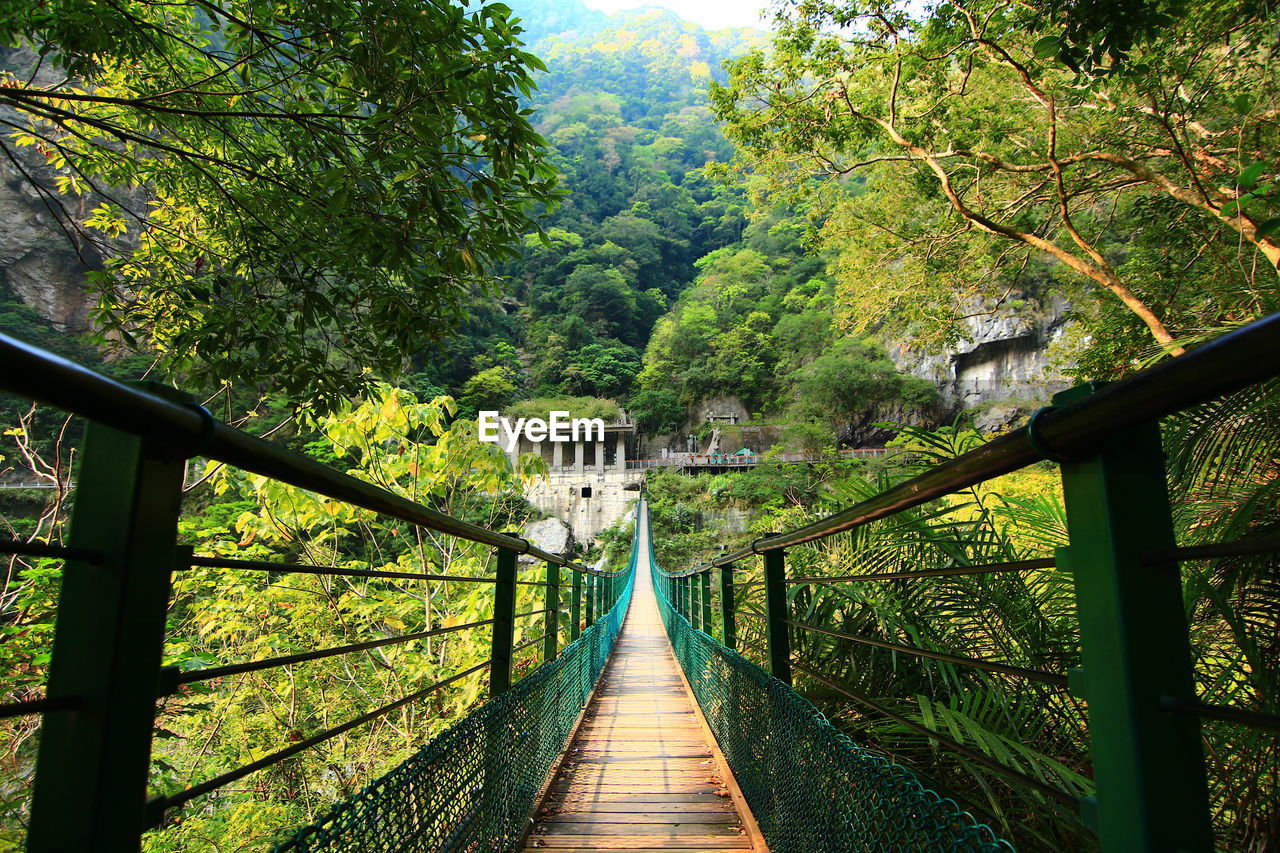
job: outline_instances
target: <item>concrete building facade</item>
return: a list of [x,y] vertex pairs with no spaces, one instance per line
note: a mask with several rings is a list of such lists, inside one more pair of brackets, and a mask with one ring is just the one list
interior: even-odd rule
[[[548,467],[549,475],[526,489],[525,497],[537,507],[569,525],[576,540],[582,542],[594,539],[599,532],[617,522],[631,508],[644,477],[641,471],[627,469],[630,448],[634,443],[635,427],[625,420],[606,426],[602,440],[555,442],[533,442],[518,436],[508,454],[513,462],[523,453],[539,453]],[[501,447],[505,448],[513,441],[504,423]]]

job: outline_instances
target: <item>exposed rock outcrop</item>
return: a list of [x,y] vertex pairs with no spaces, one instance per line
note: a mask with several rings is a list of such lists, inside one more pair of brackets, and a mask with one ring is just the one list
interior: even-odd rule
[[947,408],[957,411],[1004,400],[1044,401],[1055,392],[1071,385],[1071,380],[1053,371],[1048,354],[1051,344],[1062,335],[1068,322],[1069,305],[1060,298],[1041,301],[1026,298],[1016,309],[983,311],[980,305],[971,306],[970,316],[964,320],[966,332],[956,345],[938,353],[923,353],[900,341],[885,342],[888,355],[902,372],[929,380],[937,386]]
[[[44,154],[35,146],[17,146],[7,139],[4,146],[11,157],[0,157],[0,282],[62,333],[81,333],[90,330],[91,312],[96,300],[87,283],[86,272],[101,268],[105,256],[129,251],[134,243],[128,238],[113,240],[87,240],[77,227],[104,199],[99,195],[67,196],[56,191],[55,171],[48,166]],[[25,77],[36,64],[36,54],[26,49],[0,47],[0,68]],[[54,85],[63,77],[56,68],[46,62],[32,79],[35,85]],[[132,208],[141,203],[141,193],[122,193],[114,199]],[[0,107],[0,116],[16,124],[25,124],[26,119],[9,107]]]
[[[558,518],[547,518],[530,522],[524,525],[521,535],[535,547],[552,554],[567,554],[572,551],[575,541],[573,533],[569,525]],[[522,555],[521,562],[537,562],[531,556]]]

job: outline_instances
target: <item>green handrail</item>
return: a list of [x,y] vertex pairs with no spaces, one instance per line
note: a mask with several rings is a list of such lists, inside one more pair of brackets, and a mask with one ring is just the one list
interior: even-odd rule
[[573,563],[562,555],[547,553],[521,538],[494,531],[440,513],[312,459],[219,422],[203,408],[188,402],[177,401],[115,380],[36,347],[0,333],[0,390],[74,414],[154,443],[158,449],[173,456],[207,458],[439,532],[491,546],[505,548],[584,573],[595,571]]
[[[549,583],[543,609],[531,614],[514,613],[517,556],[524,554],[574,573],[573,595],[578,596],[584,575],[595,584],[600,609],[615,607],[631,588],[617,582],[625,572],[598,571],[535,547],[523,539],[456,519],[217,421],[208,411],[164,386],[131,387],[25,343],[0,335],[0,389],[88,419],[67,547],[39,546],[18,542],[0,543],[6,552],[65,559],[45,698],[0,705],[0,717],[43,714],[27,843],[29,851],[115,851],[139,849],[144,831],[163,822],[167,811],[433,693],[473,673],[489,669],[491,695],[498,698],[521,688],[511,678],[513,625],[520,617],[548,613],[542,667],[565,668],[565,655],[582,657],[576,624],[570,634],[579,642],[554,657],[560,612],[558,575]],[[495,586],[495,614],[491,620],[222,668],[223,674],[322,658],[459,630],[492,627],[491,657],[397,700],[167,797],[147,798],[149,760],[157,700],[191,679],[161,664],[172,573],[202,564],[231,565],[248,570],[423,579],[445,576],[195,557],[176,541],[186,459],[196,456],[208,458],[451,536],[496,548],[498,569],[494,578],[450,578]],[[596,658],[608,630],[587,632]]]
[[986,481],[1050,457],[1066,459],[1090,455],[1115,435],[1280,374],[1280,312],[1218,338],[1180,357],[1166,361],[1119,382],[1097,388],[1086,397],[1043,410],[1034,425],[1006,434],[859,504],[802,527],[756,540],[751,546],[720,556],[707,564],[679,574],[697,574],[717,566],[726,566],[751,556],[832,536]]
[[[723,637],[731,643],[737,616],[763,618],[764,654],[773,676],[789,684],[793,665],[830,689],[1040,793],[1044,798],[1076,809],[1097,832],[1104,851],[1213,850],[1199,720],[1209,718],[1280,730],[1279,717],[1241,709],[1208,705],[1197,699],[1178,562],[1221,554],[1261,553],[1276,550],[1276,538],[1179,549],[1174,539],[1157,419],[1280,375],[1280,313],[1226,335],[1187,354],[1110,385],[1087,384],[1060,394],[1022,429],[996,439],[853,506],[796,529],[762,537],[746,547],[684,572],[657,572],[681,620],[693,616],[682,591],[692,576],[729,572],[745,560],[761,554],[765,590],[765,613],[735,610],[732,577],[720,576]],[[953,664],[1003,671],[1068,689],[1088,704],[1097,798],[1082,799],[1049,787],[832,680],[806,662],[791,659],[790,629],[834,633],[791,618],[785,590],[787,584],[825,584],[1033,570],[1048,564],[1068,568],[1074,576],[1083,662],[1069,677],[944,655]],[[1070,545],[1050,560],[923,569],[879,575],[786,578],[785,549],[852,530],[1045,459],[1050,459],[1061,466]],[[939,657],[929,650],[879,643],[899,654]]]
[[371,850],[427,850],[442,853],[468,853],[479,850],[516,850],[524,839],[555,760],[564,754],[570,735],[604,669],[627,612],[633,588],[639,541],[634,536],[628,567],[614,576],[622,582],[604,614],[554,658],[425,744],[413,757],[295,833],[275,850],[279,853],[366,853]]
[[925,787],[910,771],[854,744],[803,697],[768,672],[714,639],[707,624],[697,630],[672,600],[681,578],[662,571],[652,553],[652,537],[646,537],[651,573],[664,626],[686,678],[773,853],[845,853],[849,851],[939,851],[943,853],[1012,853],[1013,848],[951,800]]

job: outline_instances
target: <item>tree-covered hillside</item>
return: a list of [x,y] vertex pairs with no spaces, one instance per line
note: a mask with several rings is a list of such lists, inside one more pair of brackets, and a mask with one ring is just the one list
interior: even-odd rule
[[[565,197],[539,220],[546,233],[526,237],[521,255],[499,267],[509,281],[508,317],[495,316],[491,306],[475,306],[488,320],[483,326],[470,321],[461,345],[453,343],[426,359],[417,387],[437,387],[457,393],[465,406],[504,406],[524,396],[587,395],[620,400],[647,431],[677,430],[698,402],[726,394],[784,420],[813,426],[809,434],[853,440],[856,422],[868,423],[887,413],[917,412],[929,406],[930,390],[900,376],[872,342],[845,337],[835,326],[834,288],[825,274],[827,259],[809,255],[802,245],[805,221],[785,210],[751,211],[744,186],[720,178],[734,154],[706,103],[710,83],[726,81],[724,62],[760,44],[763,34],[750,31],[709,32],[658,9],[602,17],[584,9],[570,16],[559,3],[550,15],[539,2],[515,6],[530,23],[530,46],[549,66],[534,96],[535,126],[551,147]],[[558,21],[575,22],[571,30],[553,32]],[[832,346],[836,351],[820,363],[810,364]],[[850,370],[859,378],[851,386],[843,381]]]
[[[97,153],[49,148],[59,131],[39,116],[29,134],[15,136],[20,151],[48,152],[68,199],[83,191],[96,213],[78,223],[105,268],[90,275],[104,345],[149,355],[176,382],[198,393],[223,393],[229,418],[252,408],[262,395],[295,408],[325,409],[376,378],[397,382],[426,401],[443,392],[455,396],[465,413],[562,395],[608,398],[635,410],[647,429],[674,430],[701,400],[729,393],[780,420],[823,421],[822,431],[851,441],[854,420],[875,421],[883,411],[851,411],[869,401],[889,402],[890,413],[903,381],[868,341],[845,341],[834,365],[810,365],[822,348],[844,339],[826,265],[835,255],[812,256],[800,245],[806,223],[784,206],[758,210],[740,182],[723,179],[735,153],[711,111],[707,88],[728,82],[726,62],[764,44],[762,31],[708,31],[656,8],[607,16],[579,4],[529,0],[499,20],[504,37],[524,42],[512,56],[530,63],[530,76],[509,78],[522,92],[526,130],[545,142],[545,170],[554,170],[559,186],[550,194],[545,172],[526,188],[527,210],[509,199],[485,249],[464,243],[448,254],[469,272],[408,268],[431,253],[379,261],[368,255],[408,241],[422,223],[405,211],[404,238],[392,238],[368,224],[390,219],[365,216],[347,188],[294,186],[292,191],[333,196],[315,211],[314,229],[352,228],[357,236],[306,242],[306,256],[277,251],[288,263],[267,275],[260,264],[210,264],[207,258],[225,256],[197,221],[224,202],[237,215],[221,219],[242,238],[252,228],[256,202],[226,194],[216,175],[200,168],[186,191],[192,206],[153,214],[183,227],[155,227],[110,193],[110,180],[148,181],[154,167],[90,180]],[[475,148],[474,198],[452,213],[433,214],[434,228],[468,230],[467,220],[497,222],[478,211],[499,201],[481,148]],[[710,326],[686,339],[708,347],[691,364],[673,364],[668,344],[720,289],[736,293]],[[796,389],[829,383],[853,352],[864,380],[860,391],[825,390],[822,403],[798,405]],[[198,62],[225,62],[212,47],[240,37],[201,18],[191,25]],[[389,199],[427,191],[406,168],[389,175],[380,193]],[[300,141],[315,145],[339,129],[282,113],[270,121],[300,123]],[[182,103],[179,114],[201,131],[228,133],[194,104]],[[528,217],[506,257],[497,242],[519,215]],[[142,234],[142,250],[121,256],[105,237],[136,241]],[[162,183],[153,188],[180,206],[180,195]],[[348,276],[338,289],[322,282],[323,276]],[[155,132],[190,133],[181,127],[155,126]],[[165,51],[181,51],[177,29]],[[649,340],[662,317],[663,340]],[[192,147],[190,163],[207,155]],[[700,291],[681,300],[696,280]],[[123,76],[111,84],[127,92]]]
[[[728,162],[733,153],[711,116],[704,92],[727,58],[743,53],[761,34],[742,31],[711,33],[658,9],[604,17],[576,4],[530,2],[516,5],[517,13],[529,23],[529,47],[547,63],[532,99],[535,127],[548,143],[561,180],[562,200],[538,220],[544,234],[530,233],[519,256],[499,266],[515,301],[506,304],[509,321],[470,325],[462,347],[452,343],[424,359],[422,382],[458,393],[464,404],[502,406],[524,396],[555,394],[591,395],[627,400],[653,324],[692,280],[697,259],[740,238],[745,221],[743,192],[709,179],[706,164]],[[519,349],[523,356],[496,361],[490,352],[499,341]]]

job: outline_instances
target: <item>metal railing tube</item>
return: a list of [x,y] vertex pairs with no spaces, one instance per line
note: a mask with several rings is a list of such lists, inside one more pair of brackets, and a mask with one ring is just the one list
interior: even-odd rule
[[828,629],[802,622],[788,619],[787,624],[801,629],[836,638],[925,658],[1033,680],[1064,689],[1068,687],[1069,678],[1065,675],[979,659],[965,656],[929,650]]
[[182,685],[312,661],[395,645],[490,625],[496,620],[490,619],[342,646],[253,661],[181,672],[172,667],[167,667],[161,671],[161,695],[169,695]]
[[202,456],[414,524],[479,543],[504,548],[581,571],[591,571],[538,548],[520,538],[495,532],[445,515],[304,456],[218,422],[200,408],[171,401],[101,375],[85,367],[9,337],[0,334],[0,364],[4,369],[3,390],[152,441],[177,457]]

